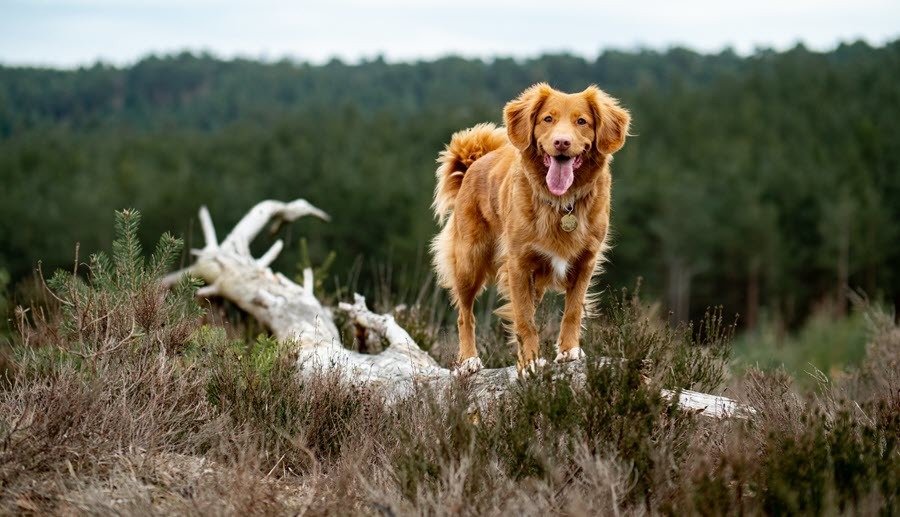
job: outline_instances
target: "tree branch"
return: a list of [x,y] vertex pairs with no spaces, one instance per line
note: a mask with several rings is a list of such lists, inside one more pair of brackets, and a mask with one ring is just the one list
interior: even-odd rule
[[[379,354],[366,354],[352,351],[342,346],[330,309],[323,307],[314,295],[312,269],[304,269],[302,286],[268,268],[284,245],[279,239],[259,260],[250,255],[250,243],[271,219],[291,221],[309,214],[328,221],[327,214],[300,198],[292,202],[264,201],[252,208],[233,229],[222,243],[217,245],[215,232],[208,209],[201,207],[199,216],[207,246],[197,252],[197,261],[188,268],[167,276],[163,281],[170,284],[186,273],[199,277],[207,283],[197,294],[222,296],[236,304],[268,327],[279,340],[299,342],[298,373],[304,375],[327,369],[336,370],[348,382],[377,389],[388,401],[396,401],[414,394],[417,387],[428,386],[440,389],[462,382],[478,401],[491,401],[512,388],[519,378],[515,367],[485,369],[461,380],[454,377],[449,369],[442,367],[410,337],[391,315],[375,314],[368,309],[362,296],[355,294],[353,303],[339,303],[339,310],[344,311],[358,327],[367,329],[388,342],[387,348]],[[678,400],[679,405],[712,417],[745,416],[754,411],[727,398],[690,391],[662,390],[665,397]],[[585,382],[585,361],[549,365],[555,375],[566,376],[576,383]],[[608,358],[591,359],[603,365],[614,365],[620,361]]]

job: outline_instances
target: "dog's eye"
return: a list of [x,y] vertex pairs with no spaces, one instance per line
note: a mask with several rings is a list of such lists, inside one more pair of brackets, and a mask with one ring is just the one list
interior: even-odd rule
[[552,122],[553,120],[552,116],[549,116],[549,115],[545,117],[544,118],[543,120],[548,123]]
[[577,119],[577,124],[580,125],[586,125],[587,123],[586,119],[582,117]]

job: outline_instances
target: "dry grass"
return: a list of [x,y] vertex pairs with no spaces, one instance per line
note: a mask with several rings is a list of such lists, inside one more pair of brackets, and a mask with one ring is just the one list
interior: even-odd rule
[[[788,374],[752,372],[727,382],[731,393],[758,408],[753,420],[712,421],[680,410],[658,395],[660,385],[716,389],[725,379],[730,327],[712,313],[701,329],[667,327],[634,297],[610,298],[586,334],[594,354],[626,356],[623,368],[590,368],[584,388],[574,389],[562,379],[538,378],[522,384],[485,414],[473,415],[464,389],[441,393],[426,392],[390,408],[374,393],[349,387],[328,376],[300,380],[294,375],[292,347],[266,338],[238,339],[218,326],[205,325],[187,283],[173,293],[160,293],[151,280],[157,260],[137,261],[137,255],[121,249],[107,267],[120,274],[104,282],[102,259],[91,263],[91,283],[61,274],[52,283],[54,295],[19,316],[20,333],[12,354],[13,372],[0,391],[0,514],[272,514],[452,515],[829,513],[888,514],[900,510],[900,331],[892,316],[871,310],[872,334],[866,362],[844,385],[823,384],[815,395],[798,395]],[[445,339],[422,325],[439,352]],[[493,334],[496,355],[502,358],[506,341]],[[413,318],[421,309],[412,307],[406,317]]]

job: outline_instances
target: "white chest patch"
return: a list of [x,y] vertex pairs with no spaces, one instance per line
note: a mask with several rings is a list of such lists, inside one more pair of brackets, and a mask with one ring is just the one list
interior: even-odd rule
[[567,276],[568,266],[568,262],[565,260],[557,256],[552,255],[550,256],[551,264],[554,274],[558,280],[562,280]]

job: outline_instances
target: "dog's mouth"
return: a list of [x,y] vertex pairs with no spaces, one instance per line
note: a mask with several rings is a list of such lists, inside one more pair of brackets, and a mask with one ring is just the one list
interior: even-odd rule
[[546,175],[546,181],[548,188],[553,195],[560,196],[565,194],[571,186],[574,181],[574,171],[578,169],[583,163],[583,159],[582,155],[572,157],[562,154],[554,156],[544,153],[543,158],[544,165],[548,168]]

